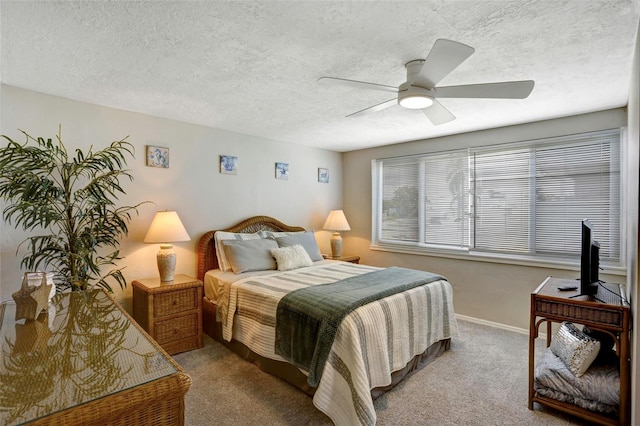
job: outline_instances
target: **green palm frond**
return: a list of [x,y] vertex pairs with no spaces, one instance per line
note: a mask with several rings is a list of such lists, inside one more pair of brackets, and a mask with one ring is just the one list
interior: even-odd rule
[[66,288],[97,286],[110,290],[109,281],[114,281],[122,288],[127,285],[120,269],[114,269],[104,274],[100,271],[105,267],[114,267],[121,258],[118,249],[120,239],[128,234],[128,224],[141,205],[118,207],[116,202],[125,192],[120,182],[134,180],[130,170],[125,169],[128,157],[134,157],[134,146],[124,138],[113,142],[105,148],[96,151],[92,145],[85,151],[77,149],[70,155],[62,140],[60,131],[54,140],[32,136],[21,130],[26,139],[22,144],[4,135],[0,136],[8,143],[0,151],[0,197],[8,202],[2,213],[5,222],[37,234],[28,238],[19,245],[27,251],[21,261],[21,267],[31,270],[38,268],[52,268],[56,273],[57,287]]

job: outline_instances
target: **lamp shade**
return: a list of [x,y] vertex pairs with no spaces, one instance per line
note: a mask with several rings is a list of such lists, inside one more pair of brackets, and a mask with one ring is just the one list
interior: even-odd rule
[[349,231],[350,227],[348,222],[342,210],[331,210],[324,224],[323,229],[333,231]]
[[144,239],[144,243],[167,243],[185,241],[189,241],[190,238],[176,211],[159,211],[156,214],[152,222]]

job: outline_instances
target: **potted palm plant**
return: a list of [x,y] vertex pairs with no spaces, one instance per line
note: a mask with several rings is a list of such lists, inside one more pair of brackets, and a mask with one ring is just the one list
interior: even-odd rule
[[[119,251],[119,239],[128,234],[128,224],[140,205],[119,207],[115,204],[119,196],[125,193],[121,185],[122,180],[134,180],[129,170],[124,169],[128,155],[134,157],[134,148],[125,138],[111,143],[108,147],[95,152],[92,145],[87,151],[76,149],[74,153],[69,153],[63,143],[60,129],[55,140],[32,136],[21,130],[26,139],[22,144],[4,135],[0,136],[8,143],[0,149],[0,196],[6,203],[2,213],[5,221],[32,233],[19,247],[27,246],[26,252],[21,261],[21,267],[34,271],[39,267],[55,271],[54,280],[58,289],[82,290],[95,286],[101,287],[111,292],[110,281],[115,281],[122,289],[127,285],[121,268],[116,268],[116,262],[121,259]],[[115,267],[103,274],[103,267]]]

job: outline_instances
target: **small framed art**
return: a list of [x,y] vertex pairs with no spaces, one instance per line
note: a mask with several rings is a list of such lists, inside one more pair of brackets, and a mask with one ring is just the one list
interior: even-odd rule
[[236,156],[224,155],[220,155],[220,173],[225,174],[237,174],[238,168],[238,159]]
[[169,168],[169,148],[164,147],[152,146],[147,146],[146,155],[146,165],[150,167]]
[[328,183],[329,181],[329,170],[326,168],[318,168],[318,182],[323,183]]
[[275,165],[275,175],[276,179],[280,179],[287,180],[289,176],[289,165],[288,163],[276,162]]

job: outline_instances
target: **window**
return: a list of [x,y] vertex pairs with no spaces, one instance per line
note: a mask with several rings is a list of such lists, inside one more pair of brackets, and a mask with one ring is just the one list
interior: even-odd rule
[[594,226],[594,236],[601,246],[601,260],[620,264],[621,251],[620,224],[620,130],[609,130],[549,139],[397,158],[374,160],[373,165],[374,187],[374,244],[381,246],[401,246],[419,250],[441,250],[465,253],[539,259],[576,258],[580,252],[581,220],[588,217]]

